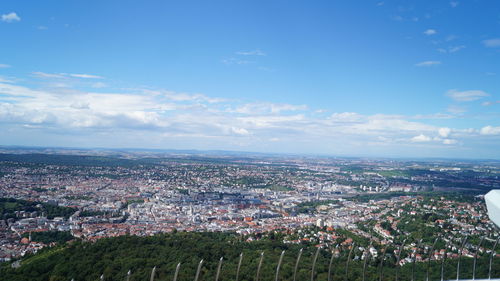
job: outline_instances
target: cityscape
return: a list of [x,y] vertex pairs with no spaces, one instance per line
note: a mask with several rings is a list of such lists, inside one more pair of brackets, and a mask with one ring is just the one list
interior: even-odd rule
[[[499,236],[487,213],[484,196],[490,189],[500,189],[500,161],[473,161],[369,159],[247,154],[223,153],[145,152],[39,149],[24,149],[4,147],[0,159],[0,186],[2,218],[0,222],[0,259],[5,262],[14,261],[52,245],[74,239],[93,241],[108,237],[127,236],[152,236],[164,233],[181,232],[223,232],[234,233],[249,242],[262,239],[273,233],[281,233],[283,243],[314,245],[330,251],[338,251],[335,245],[354,246],[355,241],[370,241],[370,255],[375,258],[381,254],[384,247],[400,247],[406,241],[405,251],[413,249],[418,241],[423,252],[408,255],[398,261],[398,265],[412,264],[413,259],[419,262],[475,256],[478,249],[485,255],[490,254],[488,247],[476,248],[480,238],[486,237],[486,242],[492,245]],[[438,236],[447,245],[431,254],[427,253]],[[472,242],[460,246],[466,236]],[[23,208],[23,202],[37,202]]]
[[90,0],[80,1],[0,0],[0,281],[433,281],[500,281],[500,0],[373,0],[351,1],[327,0],[195,0],[171,1]]

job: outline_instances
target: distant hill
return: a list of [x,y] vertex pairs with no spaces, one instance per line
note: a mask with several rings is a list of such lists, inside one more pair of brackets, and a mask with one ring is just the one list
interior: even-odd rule
[[[163,162],[200,163],[223,164],[232,163],[262,165],[254,163],[257,159],[243,156],[229,156],[207,155],[194,155],[189,154],[185,155],[159,155],[161,154],[151,155],[147,154],[141,155],[123,154],[125,155],[81,155],[69,154],[25,153],[19,154],[13,153],[0,153],[0,162],[9,162],[33,165],[51,165],[74,166],[97,167],[130,167],[154,165],[163,165]],[[266,165],[278,165],[270,163]],[[286,164],[279,164],[282,166]]]
[[[292,280],[294,266],[299,248],[305,247],[298,273],[298,280],[310,280],[312,260],[316,249],[309,246],[284,244],[276,240],[268,239],[251,242],[240,241],[241,236],[228,233],[187,233],[183,232],[146,237],[126,236],[102,239],[95,242],[85,242],[77,241],[60,246],[44,249],[37,254],[23,258],[20,268],[14,269],[8,263],[0,267],[0,281],[34,280],[66,281],[71,280],[99,280],[99,275],[104,274],[104,280],[125,280],[127,271],[132,270],[131,280],[149,280],[152,267],[157,266],[155,280],[172,280],[177,262],[182,262],[178,281],[193,280],[198,262],[204,259],[200,280],[215,280],[215,274],[219,258],[224,256],[224,261],[220,280],[234,280],[240,252],[244,252],[244,256],[240,276],[241,281],[254,281],[260,252],[265,251],[260,280],[274,280],[277,261],[282,250],[286,250],[281,269],[280,280]],[[331,255],[328,251],[322,250],[318,258],[315,280],[327,280],[328,265]],[[348,251],[342,251],[341,257],[333,259],[334,280],[339,281],[344,280],[345,273],[344,267]],[[353,261],[350,266],[349,280],[361,280],[363,261]],[[384,268],[385,280],[394,280],[395,269],[392,265],[394,261],[389,257]],[[378,259],[369,266],[366,280],[377,280]],[[471,277],[472,259],[464,259],[462,263],[463,277]],[[487,270],[487,256],[478,262],[478,277],[485,278]],[[446,277],[454,279],[456,260],[450,260],[446,267]],[[426,264],[417,263],[416,280],[424,280]],[[401,271],[401,280],[410,280],[411,265],[406,265]],[[434,280],[439,280],[440,264],[433,263],[431,271]],[[494,276],[500,276],[500,267],[496,259],[494,266]]]
[[56,154],[28,153],[30,154],[6,154],[0,153],[0,162],[14,162],[31,164],[52,165],[82,166],[132,166],[149,163],[146,159],[142,161],[103,156],[68,155]]

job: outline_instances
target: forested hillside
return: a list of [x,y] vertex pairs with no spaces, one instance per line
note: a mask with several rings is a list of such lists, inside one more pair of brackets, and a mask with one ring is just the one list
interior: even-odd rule
[[[85,242],[77,241],[51,248],[46,248],[37,254],[23,258],[20,268],[12,268],[10,264],[4,264],[0,269],[0,280],[10,281],[23,280],[88,280],[97,280],[104,273],[104,280],[125,280],[127,271],[131,270],[132,274],[130,280],[149,280],[152,267],[157,266],[155,280],[172,280],[177,263],[181,263],[180,271],[178,280],[193,280],[199,260],[204,259],[200,280],[214,280],[219,257],[224,257],[220,280],[235,280],[236,270],[240,253],[243,252],[243,260],[239,280],[251,281],[255,279],[260,253],[265,252],[260,280],[274,280],[277,262],[282,251],[286,250],[280,272],[279,280],[292,280],[297,255],[300,248],[305,248],[299,268],[297,280],[310,280],[312,262],[316,248],[305,245],[282,244],[279,240],[266,239],[252,242],[241,242],[241,236],[225,233],[189,233],[181,232],[147,237],[126,236],[102,239],[95,242]],[[321,249],[316,266],[315,280],[326,280],[331,253]],[[345,280],[345,265],[348,249],[342,249],[340,257],[333,259],[333,280]],[[361,280],[363,261],[353,261],[350,265],[349,280]],[[384,280],[394,280],[395,272],[393,259],[387,258],[384,268]],[[368,265],[367,280],[377,280],[379,258]],[[465,278],[472,275],[472,258],[463,258],[461,275]],[[478,261],[478,277],[487,277],[488,256],[485,256]],[[456,276],[456,260],[448,260],[445,270],[447,278],[452,279]],[[417,262],[416,280],[424,280],[426,264]],[[400,280],[410,280],[411,272],[411,264],[402,267]],[[439,280],[440,264],[433,262],[431,268],[432,280]],[[496,259],[493,265],[493,276],[500,276],[500,260]],[[361,255],[358,251],[353,257]]]

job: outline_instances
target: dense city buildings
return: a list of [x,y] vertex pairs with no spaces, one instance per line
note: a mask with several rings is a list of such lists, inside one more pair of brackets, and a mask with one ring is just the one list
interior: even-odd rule
[[[439,236],[449,242],[450,255],[456,255],[462,236],[478,237],[494,233],[494,226],[488,218],[483,196],[488,190],[500,187],[500,166],[498,162],[399,161],[389,160],[321,158],[256,155],[235,156],[231,155],[155,154],[124,153],[112,155],[108,152],[83,156],[81,151],[72,155],[52,154],[0,154],[0,197],[17,199],[12,202],[3,202],[0,223],[0,259],[6,261],[38,250],[47,245],[30,238],[34,233],[57,232],[69,233],[74,238],[88,240],[125,235],[147,236],[171,231],[232,232],[254,239],[260,235],[273,232],[286,233],[284,241],[288,243],[299,243],[306,241],[327,247],[340,243],[349,243],[349,237],[372,240],[379,245],[400,244],[404,238],[423,239],[430,246],[433,237]],[[464,251],[464,255],[472,255],[473,244]],[[444,253],[436,252],[434,258],[441,258]],[[374,248],[371,255],[376,255],[378,250]],[[402,264],[412,260],[402,259]]]

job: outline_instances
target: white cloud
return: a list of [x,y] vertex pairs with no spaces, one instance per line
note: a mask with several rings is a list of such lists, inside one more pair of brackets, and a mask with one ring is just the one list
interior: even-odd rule
[[89,102],[85,102],[80,100],[81,101],[76,101],[70,105],[71,108],[78,109],[90,109],[90,105]]
[[483,91],[479,90],[475,90],[459,91],[455,89],[452,89],[447,92],[447,96],[458,102],[468,102],[478,100],[482,98],[490,96],[489,94]]
[[434,113],[436,114],[427,114],[423,115],[421,114],[415,115],[410,118],[414,119],[451,119],[455,118],[455,116],[450,114],[438,113]]
[[236,58],[227,58],[222,60],[223,63],[229,65],[243,65],[255,63],[253,61],[243,60]]
[[447,145],[451,145],[459,143],[457,142],[459,141],[452,139],[444,139],[443,142],[443,144]]
[[483,135],[500,135],[500,127],[486,126],[482,128],[481,127],[480,134]]
[[447,48],[439,48],[438,51],[442,53],[454,53],[466,48],[464,45],[460,45],[458,46],[451,46]]
[[2,14],[1,16],[1,20],[8,23],[17,22],[21,20],[21,18],[14,12],[13,12],[6,14]]
[[424,62],[417,63],[416,66],[420,67],[424,67],[435,66],[439,65],[442,63],[439,61],[422,61]]
[[402,134],[420,132],[430,132],[435,131],[435,127],[423,123],[407,121],[402,117],[382,115],[373,115],[366,117],[367,121],[356,124],[351,125],[351,129],[357,130],[362,133],[378,133],[382,132],[394,134]]
[[461,45],[457,46],[449,47],[448,52],[450,53],[454,53],[459,51],[460,50],[464,49],[465,47],[464,45]]
[[434,144],[441,143],[445,145],[451,145],[456,144],[459,142],[457,140],[448,138],[451,130],[448,128],[440,128],[438,131],[439,137],[431,137],[427,135],[422,134],[415,136],[409,140],[412,142],[417,143],[432,143]]
[[423,32],[425,35],[433,35],[437,34],[437,31],[434,29],[428,29]]
[[270,106],[271,113],[278,113],[290,111],[304,111],[308,109],[307,105],[301,105],[283,104],[279,104],[271,103]]
[[[263,128],[280,128],[278,127],[287,128],[294,127],[299,125],[301,121],[305,121],[305,116],[301,114],[297,115],[284,115],[280,116],[268,115],[253,116],[237,117],[236,121],[237,120],[248,126],[252,126],[253,127],[262,129]],[[304,129],[299,127],[300,128],[294,128],[299,130]]]
[[451,132],[451,129],[446,127],[442,127],[444,128],[439,128],[438,132],[439,136],[440,136],[444,138],[448,138]]
[[55,78],[60,79],[65,78],[65,76],[60,74],[53,74],[42,72],[33,72],[32,74],[40,78]]
[[330,120],[340,123],[353,123],[362,121],[364,118],[363,116],[357,113],[353,112],[344,112],[342,113],[334,113],[330,116]]
[[494,39],[483,40],[482,42],[484,46],[491,48],[495,48],[500,47],[500,38],[492,38]]
[[278,114],[284,112],[299,111],[303,111],[309,108],[305,105],[295,105],[282,103],[282,104],[262,102],[258,102],[254,103],[250,103],[244,104],[240,106],[233,110],[228,110],[231,112],[246,114]]
[[459,2],[457,1],[450,1],[450,6],[453,8],[457,7],[459,4]]
[[7,64],[0,64],[0,68],[10,68],[11,66]]
[[238,135],[248,135],[250,134],[249,131],[244,128],[237,128],[233,127],[232,126],[231,131],[234,133]]
[[430,142],[432,139],[430,137],[423,134],[419,134],[421,135],[418,135],[412,138],[411,139],[412,142]]
[[[318,114],[306,105],[299,105],[284,103],[258,102],[249,103],[212,97],[201,94],[181,93],[163,90],[133,89],[118,92],[92,91],[84,91],[73,88],[54,88],[42,89],[17,85],[13,82],[0,82],[0,120],[1,128],[12,126],[55,132],[60,135],[83,133],[90,138],[105,132],[113,135],[120,130],[135,139],[147,135],[164,139],[193,141],[202,139],[208,142],[212,141],[221,146],[231,143],[252,144],[256,147],[278,145],[286,145],[298,143],[319,149],[322,145],[335,146],[357,146],[361,147],[380,146],[393,146],[436,147],[459,143],[466,143],[465,139],[490,134],[495,131],[494,127],[479,129],[461,130],[456,128],[432,125],[432,123],[447,122],[440,119],[451,117],[442,113],[426,116],[387,115],[383,114],[366,115],[355,112],[336,112],[332,114]],[[64,74],[48,74],[50,78],[60,75],[66,78],[71,76]],[[431,123],[425,119],[432,119]]]
[[87,79],[103,79],[103,77],[95,75],[85,74],[70,74],[62,73],[62,75],[66,75],[71,77]]
[[61,73],[54,73],[36,72],[31,73],[40,78],[51,79],[59,79],[72,78],[91,79],[103,79],[103,77],[95,75],[85,74],[81,74]]
[[225,101],[225,99],[219,98],[212,98],[202,94],[195,94],[181,93],[170,91],[158,91],[144,90],[142,91],[149,94],[158,95],[164,97],[172,101],[179,102],[198,102],[219,103]]
[[482,103],[483,106],[489,106],[497,104],[500,104],[500,100],[496,100],[498,101],[487,101]]
[[266,53],[265,53],[258,49],[250,51],[240,51],[236,52],[237,55],[252,56],[266,56]]

